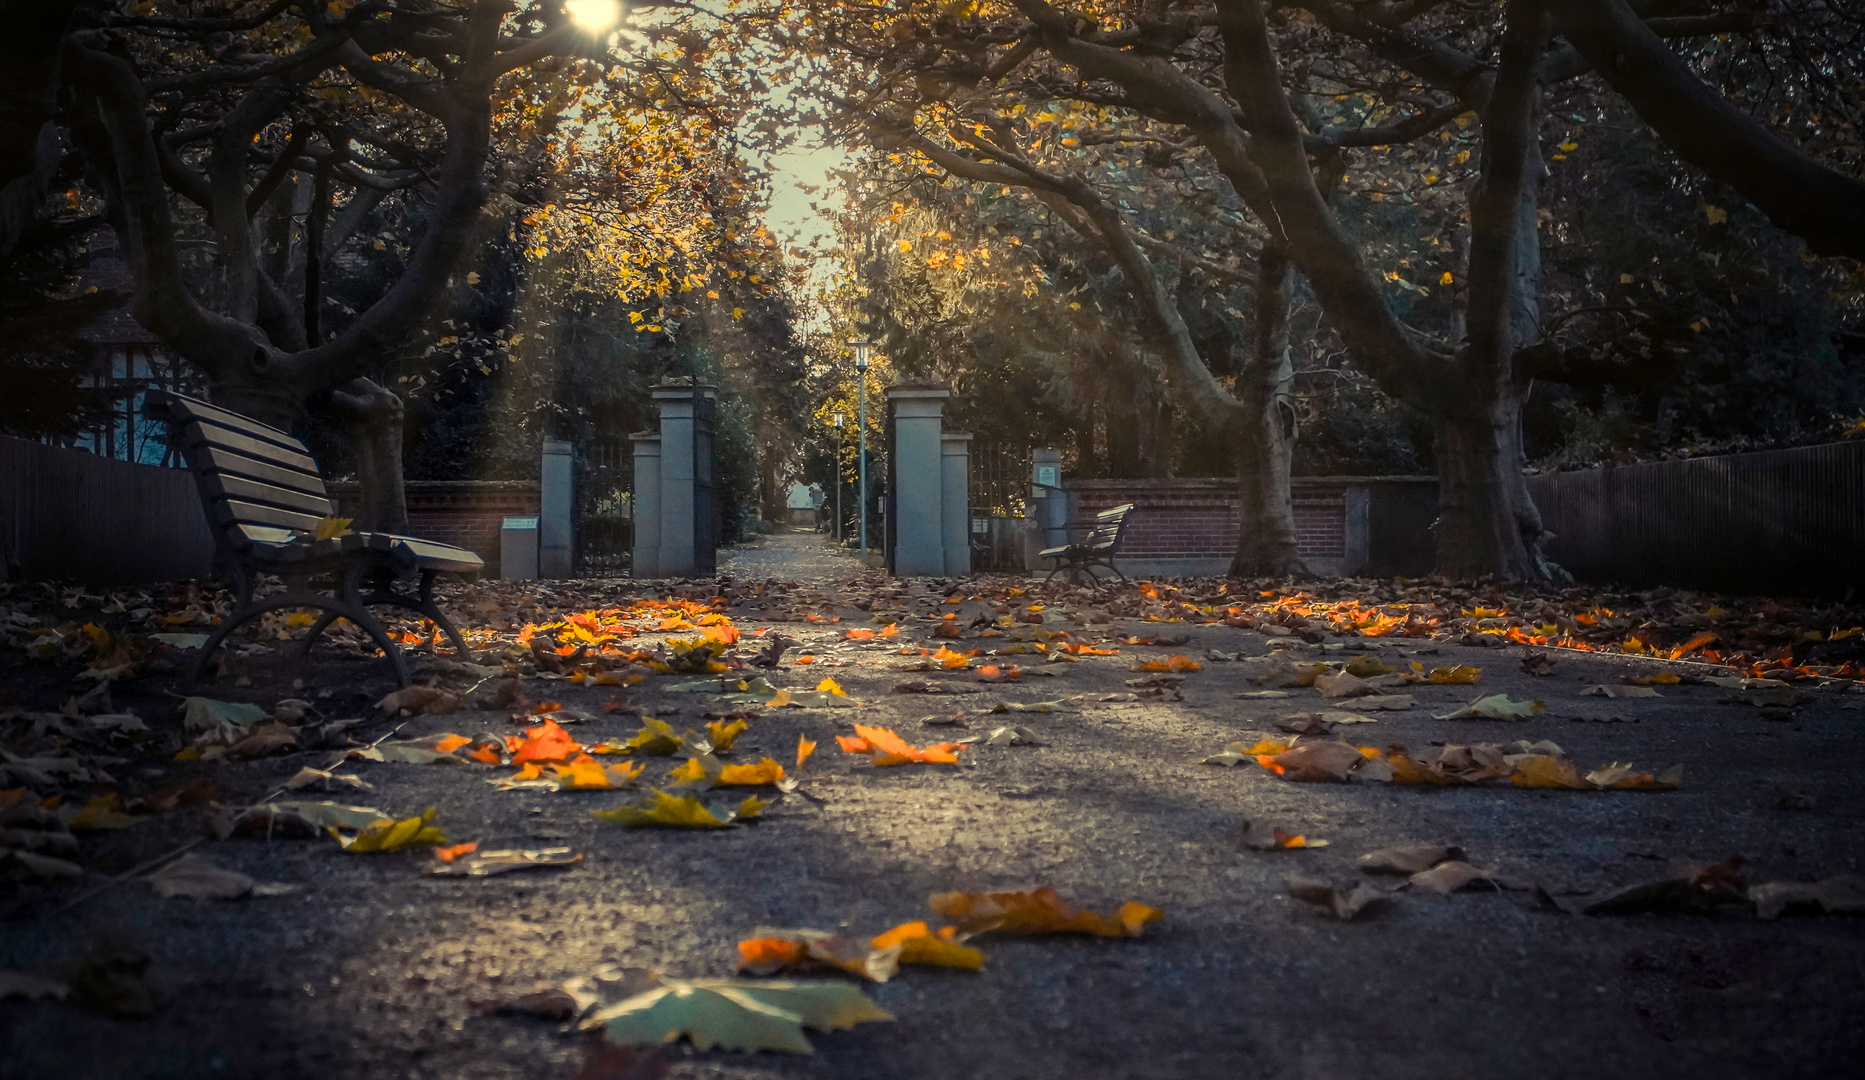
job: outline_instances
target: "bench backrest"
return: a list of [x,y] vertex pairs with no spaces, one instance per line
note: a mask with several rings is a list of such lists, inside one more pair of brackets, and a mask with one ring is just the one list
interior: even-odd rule
[[163,390],[149,394],[149,410],[167,418],[172,437],[195,476],[212,525],[223,540],[238,550],[256,543],[278,544],[292,541],[294,533],[314,536],[320,520],[334,513],[318,468],[305,445],[284,431],[207,402]]
[[1083,544],[1086,548],[1102,552],[1114,550],[1118,547],[1127,516],[1135,509],[1134,504],[1126,504],[1096,513],[1094,524]]

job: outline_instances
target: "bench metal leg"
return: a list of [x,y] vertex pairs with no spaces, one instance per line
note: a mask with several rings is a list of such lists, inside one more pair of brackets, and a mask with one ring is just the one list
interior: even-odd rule
[[345,572],[336,596],[315,592],[300,583],[289,583],[286,590],[253,600],[250,580],[236,582],[236,593],[245,596],[233,613],[210,635],[190,676],[192,682],[200,682],[214,653],[235,629],[265,612],[290,608],[314,608],[327,612],[312,629],[317,632],[338,617],[347,618],[364,630],[385,654],[400,686],[407,687],[411,681],[401,650],[388,636],[381,625],[362,604],[358,588],[364,567],[359,565]]
[[[459,659],[464,662],[473,663],[476,657],[453,622],[433,599],[432,592],[437,571],[421,570],[417,594],[412,598],[393,589],[396,578],[377,569],[371,583],[371,592],[359,598],[362,605],[392,606],[415,612],[434,622],[450,640]],[[301,654],[308,655],[320,635],[343,614],[332,611],[321,616],[300,645]]]

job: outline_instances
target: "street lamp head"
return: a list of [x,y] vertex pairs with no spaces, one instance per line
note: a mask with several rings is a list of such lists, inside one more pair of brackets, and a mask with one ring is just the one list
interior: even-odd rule
[[843,425],[845,413],[837,411],[833,415],[833,425],[839,428]]
[[873,343],[865,338],[848,341],[847,345],[856,351],[856,366],[858,370],[865,371],[869,365],[869,352]]

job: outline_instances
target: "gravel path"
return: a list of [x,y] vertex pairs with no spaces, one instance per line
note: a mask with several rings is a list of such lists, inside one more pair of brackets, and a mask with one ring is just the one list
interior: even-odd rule
[[[1481,666],[1481,686],[1419,686],[1419,707],[1341,729],[1358,744],[1554,740],[1585,770],[1614,761],[1686,768],[1682,790],[1654,793],[1291,783],[1255,766],[1200,765],[1230,741],[1274,733],[1276,719],[1327,707],[1312,688],[1281,698],[1239,698],[1267,661],[1212,661],[1184,678],[1182,701],[1116,701],[1137,659],[1268,654],[1272,639],[1251,629],[1122,621],[1100,634],[1185,634],[1174,649],[1129,646],[1005,686],[896,670],[899,643],[924,641],[941,593],[913,583],[878,604],[903,613],[899,640],[845,643],[844,629],[872,626],[873,577],[808,534],[781,534],[726,561],[732,576],[806,583],[739,604],[731,615],[747,632],[770,625],[831,666],[783,664],[772,681],[800,691],[833,674],[858,707],[764,712],[734,754],[788,758],[800,734],[820,743],[803,788],[750,827],[708,831],[626,829],[591,818],[615,793],[495,791],[483,767],[352,762],[372,790],[335,797],[407,815],[432,805],[452,838],[496,847],[568,845],[587,857],[573,869],[474,880],[424,877],[427,854],[349,855],[327,840],[226,839],[199,849],[219,864],[302,888],[287,897],[214,903],[159,898],[141,884],[119,886],[72,912],[3,925],[0,967],[54,974],[103,938],[126,939],[145,952],[160,1013],[153,1021],[106,1020],[56,1001],[0,1003],[0,1074],[10,1078],[572,1078],[581,1041],[543,1020],[483,1013],[487,1003],[617,964],[682,976],[729,975],[737,942],[761,926],[839,928],[866,935],[921,917],[933,891],[1046,886],[1101,912],[1136,899],[1166,910],[1137,940],[984,937],[982,972],[913,968],[867,992],[899,1020],[814,1036],[814,1057],[667,1051],[675,1078],[1357,1078],[1806,1077],[1855,1075],[1865,1044],[1865,923],[1844,918],[1746,915],[1571,916],[1525,892],[1399,893],[1388,910],[1344,923],[1289,897],[1292,875],[1355,882],[1359,855],[1394,844],[1460,844],[1471,862],[1568,892],[1626,883],[1739,853],[1752,882],[1858,873],[1865,793],[1857,778],[1859,697],[1824,694],[1777,722],[1712,686],[1664,686],[1659,697],[1613,701],[1579,695],[1635,663],[1563,653],[1548,677],[1524,674],[1512,649],[1335,637],[1289,646],[1295,657]],[[569,730],[581,742],[632,735],[639,719],[602,710],[611,700],[681,727],[700,726],[709,701],[656,678],[624,690],[528,680],[528,692],[591,714]],[[967,748],[959,766],[878,769],[834,744],[855,722],[892,727],[916,743],[990,731],[1004,721],[1024,724],[1048,746]],[[330,659],[215,693],[260,702],[321,691],[332,715],[358,715],[386,689],[379,664]],[[235,763],[175,764],[139,781],[210,776],[230,806],[257,798],[326,751]],[[174,812],[87,843],[87,865],[117,873],[198,833],[199,816]],[[1479,695],[1504,693],[1549,703],[1526,722],[1432,720]],[[397,737],[521,730],[506,711],[415,717]],[[1263,852],[1234,842],[1245,819],[1330,841],[1326,848]],[[1068,712],[979,716],[989,704],[1071,698]],[[896,683],[933,677],[962,694],[894,693]],[[968,727],[923,727],[920,718],[963,711]],[[794,622],[796,610],[839,614],[839,625]],[[1075,602],[1066,598],[1044,614],[1062,628]],[[956,607],[962,624],[988,605],[970,600]]]

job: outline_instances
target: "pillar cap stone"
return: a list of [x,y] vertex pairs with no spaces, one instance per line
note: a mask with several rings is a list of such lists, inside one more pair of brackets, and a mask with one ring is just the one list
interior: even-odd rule
[[651,387],[651,395],[655,400],[672,399],[690,399],[697,388],[705,398],[717,398],[717,387],[713,384],[688,380],[668,380]]
[[951,389],[937,379],[903,379],[884,389],[884,393],[889,398],[933,398],[942,399],[951,397]]

